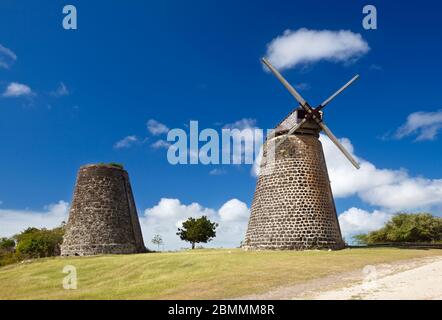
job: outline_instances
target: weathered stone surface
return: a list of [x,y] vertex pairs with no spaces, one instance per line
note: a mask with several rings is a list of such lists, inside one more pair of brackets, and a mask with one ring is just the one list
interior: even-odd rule
[[138,217],[127,171],[117,167],[104,165],[88,165],[80,168],[77,179],[69,218],[63,243],[61,247],[61,255],[65,256],[74,255],[119,254],[137,253],[146,251],[143,241]]
[[[288,249],[293,250],[316,249],[340,249],[344,247],[340,229],[321,143],[318,138],[318,131],[307,134],[295,134],[290,136],[277,150],[272,164],[267,163],[266,169],[262,166],[262,171],[258,179],[246,235],[243,245],[243,249]],[[266,157],[269,146],[269,139],[264,147],[264,157]]]

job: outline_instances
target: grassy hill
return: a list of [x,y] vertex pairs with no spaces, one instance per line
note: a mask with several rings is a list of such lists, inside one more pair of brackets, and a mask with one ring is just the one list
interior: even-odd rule
[[[442,250],[417,250],[386,248],[363,248],[330,252],[326,251],[307,251],[303,252],[275,251],[245,252],[237,249],[209,250],[199,250],[171,253],[155,253],[135,255],[118,255],[90,257],[56,258],[38,260],[0,268],[0,299],[210,299],[231,298],[254,293],[265,292],[279,286],[293,284],[343,271],[348,271],[362,268],[367,265],[428,256],[442,255]],[[66,275],[61,272],[66,265],[76,266],[79,286],[77,290],[63,290],[62,281]]]

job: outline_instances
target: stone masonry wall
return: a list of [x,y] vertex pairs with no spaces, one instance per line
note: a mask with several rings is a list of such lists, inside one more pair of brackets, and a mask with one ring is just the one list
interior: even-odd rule
[[80,168],[77,179],[69,218],[63,243],[61,247],[61,255],[65,256],[72,255],[121,254],[137,253],[145,251],[141,230],[127,171],[113,166],[99,165],[88,165]]
[[[317,134],[296,134],[290,136],[277,150],[273,167],[269,167],[273,171],[265,172],[259,176],[252,205],[248,228],[243,245],[243,249],[289,249],[293,250],[316,249],[341,249],[344,245],[341,234],[338,221],[322,147]],[[264,155],[266,157],[268,141],[264,147]]]

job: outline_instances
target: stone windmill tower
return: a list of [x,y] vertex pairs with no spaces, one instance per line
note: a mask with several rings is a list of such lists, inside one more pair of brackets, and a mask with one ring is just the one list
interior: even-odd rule
[[141,253],[146,251],[143,241],[141,230],[129,179],[128,173],[120,167],[115,165],[99,165],[88,165],[81,167],[78,174],[69,218],[61,250],[61,255],[66,256],[74,255],[119,254]]
[[246,236],[242,247],[246,249],[290,249],[294,250],[315,249],[340,249],[345,246],[341,234],[322,146],[319,140],[319,134],[322,130],[344,154],[351,163],[359,170],[359,165],[340,143],[324,123],[322,110],[326,105],[355,81],[360,76],[356,76],[343,87],[316,108],[312,108],[266,59],[262,61],[296,99],[300,106],[283,119],[267,139],[263,149],[263,155]]

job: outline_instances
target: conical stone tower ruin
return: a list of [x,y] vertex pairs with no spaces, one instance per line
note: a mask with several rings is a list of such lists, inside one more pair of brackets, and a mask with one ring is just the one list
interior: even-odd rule
[[267,162],[262,162],[252,205],[250,218],[243,248],[248,249],[289,249],[293,250],[316,249],[340,249],[344,247],[337,216],[321,142],[319,140],[319,128],[314,122],[310,122],[295,134],[290,135],[277,149],[271,161],[268,152],[273,152],[273,145],[282,139],[282,134],[289,129],[283,125],[288,122],[283,122],[275,131],[276,136],[267,140],[264,149],[263,159],[267,159]]
[[81,256],[103,254],[123,254],[140,253],[146,251],[143,241],[141,230],[130,183],[128,173],[119,166],[98,164],[100,165],[88,165],[81,167],[78,174],[69,218],[61,250],[61,255],[66,256],[77,255]]
[[272,134],[268,136],[263,149],[263,158],[252,205],[248,227],[242,247],[246,249],[289,249],[293,250],[316,249],[340,249],[346,246],[341,234],[322,146],[318,136],[321,131],[333,142],[350,162],[359,170],[359,165],[353,157],[342,145],[323,121],[323,108],[355,81],[359,76],[354,77],[340,89],[317,107],[313,109],[307,102],[267,60],[261,60],[298,102],[299,106],[280,122]]

